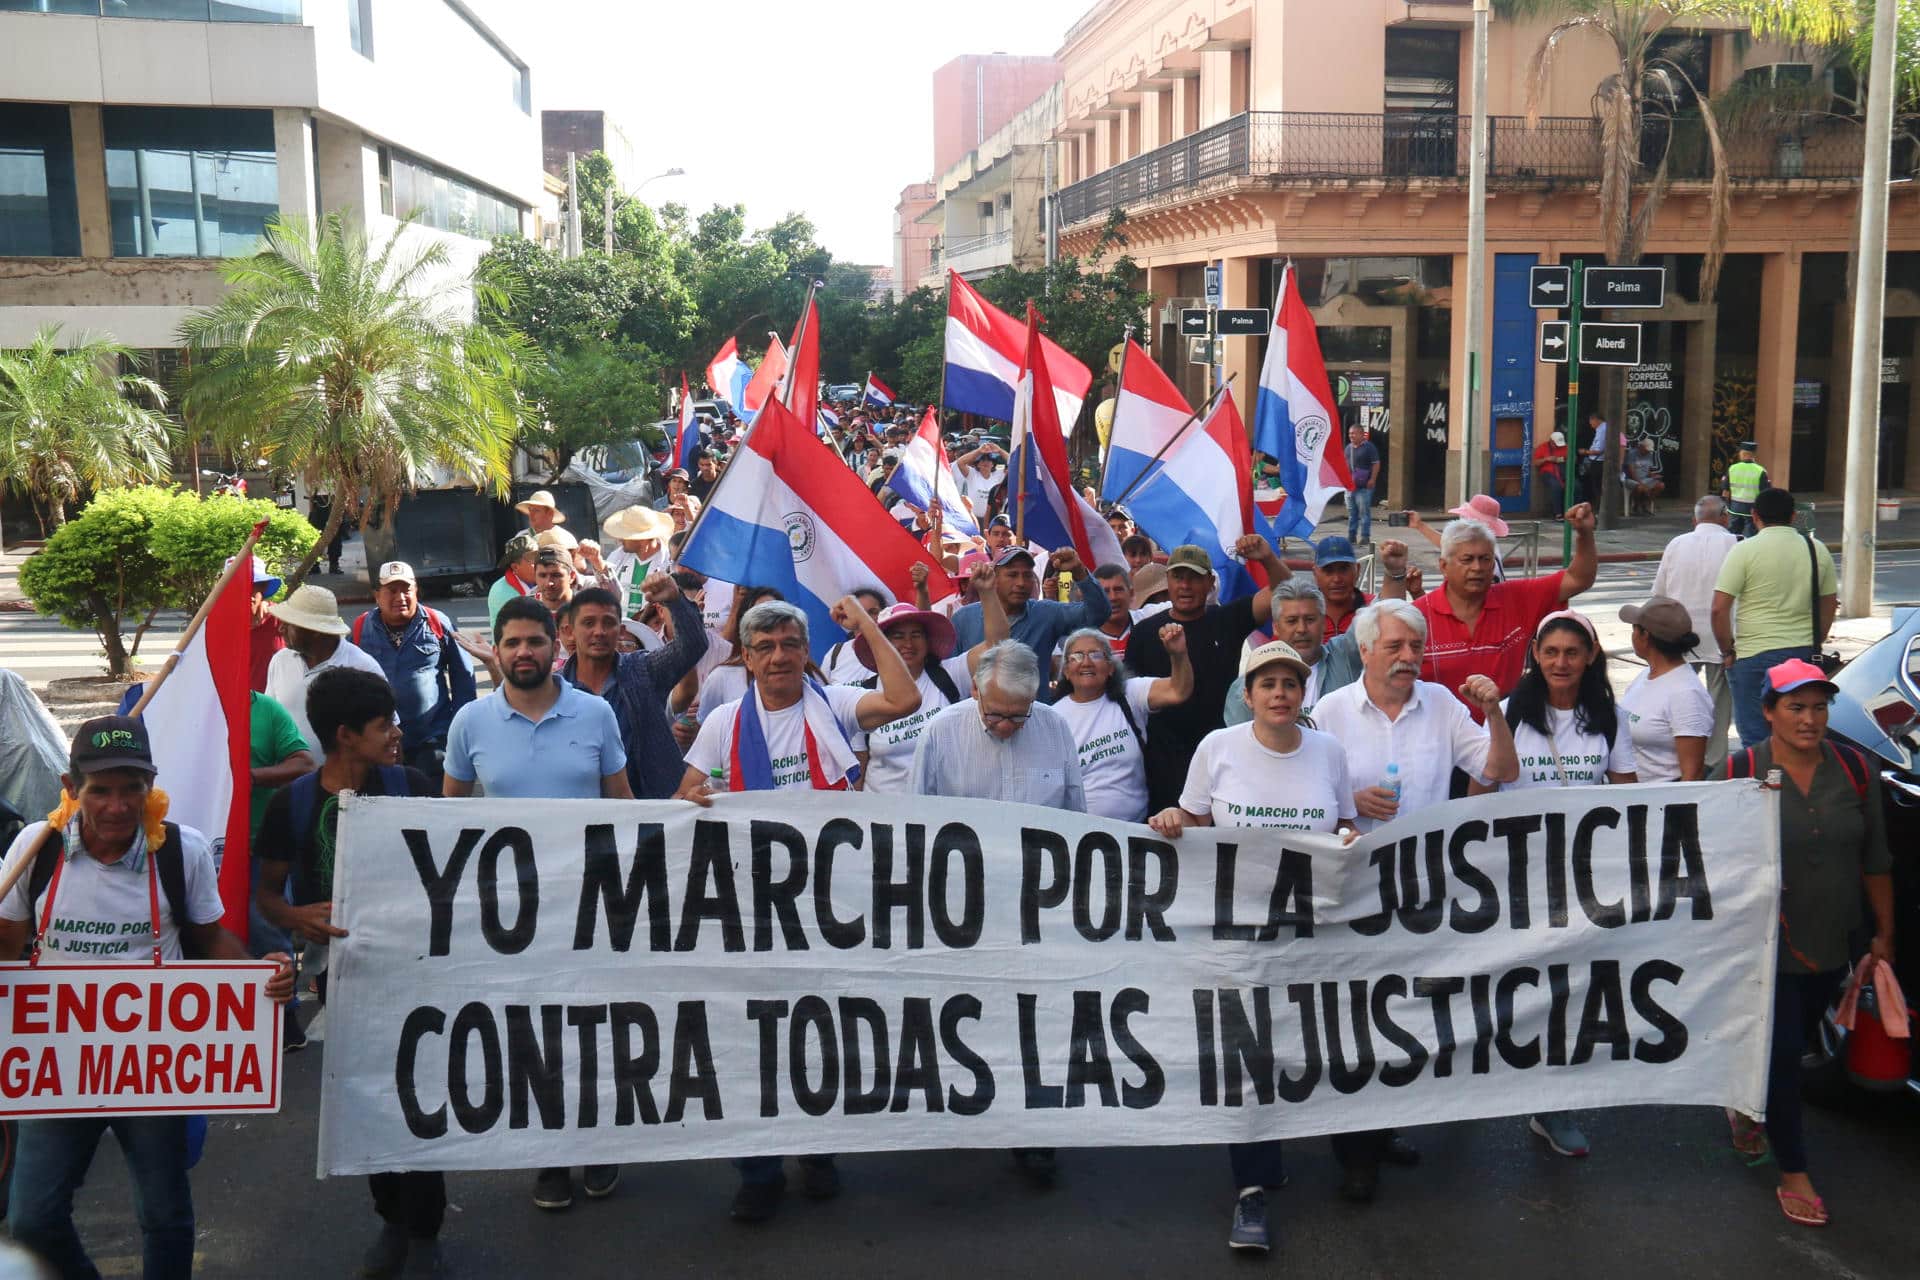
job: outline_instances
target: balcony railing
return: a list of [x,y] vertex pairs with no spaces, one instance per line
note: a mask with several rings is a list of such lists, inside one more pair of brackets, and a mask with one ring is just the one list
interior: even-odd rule
[[1012,232],[1009,227],[997,231],[978,236],[948,242],[944,247],[943,256],[949,260],[1010,242]]
[[[1448,115],[1374,115],[1338,113],[1248,112],[1108,169],[1059,192],[1061,223],[1066,226],[1105,216],[1108,211],[1195,187],[1210,178],[1234,176],[1269,177],[1286,181],[1467,181],[1470,167],[1470,118]],[[1858,122],[1825,115],[1809,115],[1771,129],[1743,131],[1725,138],[1730,178],[1739,184],[1807,179],[1858,181],[1863,165],[1863,131]],[[1590,117],[1544,118],[1530,126],[1522,116],[1491,118],[1488,181],[1494,186],[1519,187],[1598,182],[1601,171],[1601,124]],[[1712,176],[1711,155],[1700,121],[1684,119],[1673,124],[1670,143],[1662,125],[1651,125],[1641,141],[1643,162],[1657,162],[1664,148],[1672,180],[1701,182]],[[1914,147],[1896,148],[1895,171],[1914,172]]]
[[0,0],[0,12],[26,12],[121,18],[149,18],[198,21],[300,25],[303,19],[302,0]]

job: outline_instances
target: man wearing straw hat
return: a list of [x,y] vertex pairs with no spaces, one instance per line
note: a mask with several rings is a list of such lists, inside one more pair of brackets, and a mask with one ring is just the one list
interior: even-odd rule
[[560,512],[550,491],[541,488],[514,506],[515,510],[527,517],[531,531],[536,535],[566,522],[566,516]]
[[298,587],[286,600],[267,605],[268,612],[279,624],[287,647],[275,655],[268,672],[266,694],[288,712],[317,760],[326,755],[312,728],[307,711],[307,689],[319,672],[336,667],[360,670],[386,678],[381,665],[348,639],[349,626],[339,616],[335,593],[314,583]]
[[620,547],[604,556],[609,578],[605,584],[621,598],[623,617],[634,617],[647,603],[641,587],[651,574],[669,572],[669,560],[665,542],[676,531],[672,515],[635,504],[615,512],[601,524],[604,536],[619,540]]
[[[245,945],[220,925],[224,913],[211,846],[200,831],[166,821],[167,797],[153,786],[157,772],[146,727],[138,717],[108,716],[83,722],[73,738],[60,808],[19,833],[0,868],[0,962],[39,957],[43,950],[59,965],[198,959],[251,960]],[[147,1276],[187,1276],[192,1270],[196,1226],[189,1179],[188,1116],[87,1115],[22,1121],[18,1126],[9,1225],[15,1241],[37,1254],[61,1276],[97,1275],[72,1222],[72,1204],[104,1132],[113,1131],[128,1165],[143,1242],[143,1269]],[[293,994],[294,977],[288,955],[267,956],[282,966],[266,984],[265,995],[282,1004]],[[30,958],[36,919],[43,922]]]

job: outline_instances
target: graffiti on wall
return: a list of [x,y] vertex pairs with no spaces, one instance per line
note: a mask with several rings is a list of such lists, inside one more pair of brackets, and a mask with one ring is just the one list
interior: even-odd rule
[[1739,442],[1754,437],[1755,425],[1756,381],[1751,373],[1729,373],[1718,376],[1714,385],[1713,429],[1711,448],[1709,485],[1716,492],[1724,486],[1727,469],[1736,458]]

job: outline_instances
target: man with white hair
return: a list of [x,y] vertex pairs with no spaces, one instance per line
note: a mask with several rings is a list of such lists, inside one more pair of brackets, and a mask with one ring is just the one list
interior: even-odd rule
[[[1650,594],[1680,601],[1694,621],[1711,618],[1715,585],[1728,554],[1740,541],[1728,527],[1728,507],[1720,497],[1709,493],[1695,502],[1692,530],[1673,539],[1663,552]],[[1699,675],[1714,703],[1714,731],[1707,744],[1705,768],[1710,775],[1726,757],[1728,733],[1732,723],[1733,700],[1719,646],[1710,626],[1694,626],[1700,644],[1688,654],[1688,662]]]
[[[1496,540],[1491,529],[1476,520],[1462,519],[1448,523],[1441,537],[1440,559],[1443,587],[1421,597],[1415,605],[1426,621],[1423,678],[1450,690],[1463,688],[1472,675],[1488,676],[1503,697],[1518,683],[1535,629],[1541,619],[1593,585],[1598,565],[1593,507],[1582,503],[1568,510],[1565,519],[1575,533],[1573,557],[1562,571],[1538,577],[1495,582]],[[1404,554],[1396,558],[1382,551],[1382,562],[1390,579],[1405,572]],[[1476,720],[1482,716],[1482,708],[1472,707]]]
[[[975,696],[945,708],[927,724],[917,745],[912,768],[912,790],[919,794],[1030,804],[1082,813],[1087,811],[1076,736],[1067,720],[1051,707],[1037,701],[1041,686],[1039,658],[1027,644],[1010,638],[986,648],[975,669]],[[1052,1148],[1022,1148],[1013,1151],[1016,1164],[1036,1187],[1051,1184],[1057,1166]]]
[[[1447,799],[1454,770],[1495,783],[1518,778],[1518,760],[1510,728],[1498,712],[1501,690],[1484,674],[1469,675],[1456,692],[1420,679],[1428,630],[1425,613],[1405,600],[1383,600],[1360,611],[1350,632],[1359,647],[1362,678],[1321,698],[1313,712],[1316,727],[1339,741],[1345,750],[1359,829],[1364,832]],[[1379,1163],[1416,1164],[1418,1152],[1389,1130],[1334,1135],[1332,1146],[1345,1171],[1340,1193],[1352,1202],[1371,1202],[1377,1190]],[[1467,712],[1470,706],[1486,723],[1478,726]]]

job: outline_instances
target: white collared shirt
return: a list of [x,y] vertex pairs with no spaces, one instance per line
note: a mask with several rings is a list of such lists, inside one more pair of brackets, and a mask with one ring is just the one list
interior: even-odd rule
[[1738,538],[1722,525],[1704,523],[1673,539],[1664,550],[1653,584],[1652,594],[1670,597],[1685,606],[1701,643],[1688,655],[1689,662],[1720,662],[1721,652],[1712,632],[1711,609],[1719,573],[1728,554],[1738,543]]
[[[1337,739],[1346,751],[1349,778],[1355,791],[1383,784],[1388,764],[1397,764],[1401,791],[1399,814],[1405,816],[1448,799],[1452,770],[1457,767],[1475,777],[1482,777],[1491,742],[1486,728],[1475,723],[1464,705],[1440,684],[1416,680],[1412,695],[1396,719],[1391,719],[1368,697],[1364,678],[1326,694],[1312,711],[1315,727]],[[1374,829],[1379,823],[1361,816],[1355,824],[1363,831]]]

